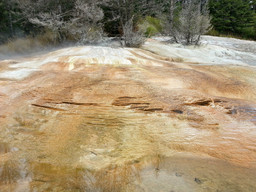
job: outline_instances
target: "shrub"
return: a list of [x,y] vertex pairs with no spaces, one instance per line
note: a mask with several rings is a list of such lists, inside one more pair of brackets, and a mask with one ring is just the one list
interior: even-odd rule
[[126,22],[123,28],[123,35],[124,45],[128,47],[139,47],[145,42],[144,31],[140,28],[136,30],[134,27],[133,19],[131,19],[127,22]]
[[171,30],[171,34],[177,43],[181,43],[186,45],[195,44],[195,45],[199,44],[200,39],[202,35],[209,31],[211,27],[210,20],[211,20],[208,13],[207,9],[205,8],[202,10],[200,2],[194,0],[188,3],[184,3],[180,12],[177,19],[174,20]]
[[164,20],[165,26],[164,32],[172,38],[171,42],[180,43],[186,45],[192,44],[197,45],[200,43],[201,36],[207,32],[211,29],[210,18],[208,9],[207,5],[207,1],[203,3],[197,0],[183,1],[175,0],[171,0],[169,4],[169,8],[167,9],[167,13],[164,17],[163,22]]
[[151,37],[157,34],[162,32],[162,26],[161,21],[157,18],[149,16],[148,15],[145,19],[145,21],[140,25],[140,29],[141,27],[145,32],[146,37]]

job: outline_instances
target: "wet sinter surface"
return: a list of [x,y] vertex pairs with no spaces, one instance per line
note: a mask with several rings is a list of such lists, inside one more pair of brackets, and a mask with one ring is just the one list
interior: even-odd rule
[[[147,114],[135,112],[129,109],[108,106],[102,107],[93,107],[84,106],[80,109],[75,107],[68,113],[30,107],[27,112],[28,117],[16,116],[17,124],[10,125],[13,129],[7,132],[1,140],[12,140],[11,144],[1,143],[1,164],[0,169],[1,191],[252,191],[256,190],[255,181],[256,173],[254,169],[244,168],[230,164],[222,160],[217,160],[208,156],[177,152],[177,148],[184,150],[192,143],[199,148],[209,139],[216,135],[211,131],[200,133],[196,130],[169,118],[164,114]],[[47,119],[53,119],[50,129]]]
[[[182,62],[139,49],[106,49],[98,47],[94,49],[86,48],[85,52],[80,48],[54,52],[44,56],[26,61],[2,61],[0,85],[0,191],[4,192],[87,191],[124,191],[205,192],[249,192],[256,191],[256,93],[256,71],[254,67],[227,65],[200,65]],[[16,64],[26,68],[25,76],[14,78],[8,75],[10,71],[16,77],[17,73],[12,66]],[[86,53],[92,54],[96,49],[97,57],[91,59]],[[106,54],[114,56],[109,59]]]

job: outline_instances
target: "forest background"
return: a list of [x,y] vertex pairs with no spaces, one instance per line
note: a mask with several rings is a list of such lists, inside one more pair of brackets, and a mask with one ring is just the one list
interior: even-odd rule
[[18,39],[29,39],[30,43],[40,43],[40,45],[56,45],[65,42],[74,42],[80,44],[89,44],[101,42],[107,37],[117,37],[122,45],[130,47],[138,47],[144,42],[146,38],[158,34],[172,37],[173,42],[185,44],[199,44],[201,35],[205,34],[219,36],[228,36],[247,39],[256,40],[256,0],[152,0],[0,0],[0,44],[4,44],[12,42]]

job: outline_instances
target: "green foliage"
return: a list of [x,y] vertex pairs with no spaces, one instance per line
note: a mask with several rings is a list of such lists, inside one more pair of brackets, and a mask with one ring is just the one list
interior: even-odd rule
[[22,28],[22,26],[20,20],[20,11],[16,3],[12,3],[6,0],[0,0],[0,43],[8,40],[8,38],[12,37],[18,34],[23,31]]
[[7,30],[8,28],[8,13],[5,7],[6,7],[4,3],[5,2],[0,2],[0,27],[1,25],[0,31],[2,32]]
[[145,32],[146,37],[150,37],[162,32],[162,24],[160,19],[154,17],[148,16],[147,15],[145,19],[140,26],[141,29],[142,27]]
[[240,35],[245,34],[250,35],[250,28],[253,27],[255,21],[253,19],[253,10],[251,9],[250,2],[249,0],[210,0],[209,5],[210,13],[212,16],[212,23],[215,29],[220,32],[223,33],[231,33]]
[[241,31],[242,38],[247,39],[256,39],[256,35],[255,37],[256,32],[254,27],[246,27],[248,28],[243,28]]
[[216,36],[220,36],[220,32],[216,31],[218,30],[212,29],[205,35]]

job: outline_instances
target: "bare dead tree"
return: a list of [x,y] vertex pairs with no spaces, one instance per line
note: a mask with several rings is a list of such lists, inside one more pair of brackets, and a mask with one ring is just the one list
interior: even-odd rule
[[207,6],[207,2],[203,2],[196,0],[191,0],[181,1],[173,0],[169,0],[169,14],[166,20],[167,26],[167,33],[172,37],[175,42],[187,45],[192,44],[198,45],[200,41],[201,35],[206,33],[210,29],[211,25],[210,22],[210,18]]
[[138,22],[138,20],[144,16],[145,16],[152,13],[152,10],[156,8],[155,5],[156,1],[152,0],[111,0],[108,2],[108,6],[110,9],[112,14],[112,18],[119,22],[119,29],[121,34],[121,38],[124,45],[130,47],[138,47],[145,42],[144,32],[139,29]]
[[[150,15],[157,16],[162,12],[165,15],[167,15],[165,24],[167,27],[167,34],[173,37],[176,43],[191,44],[198,44],[200,40],[201,35],[206,32],[210,25],[210,20],[206,5],[207,3],[202,4],[200,1],[206,2],[207,0],[150,0],[77,0],[64,2],[53,0],[23,0],[22,7],[23,12],[28,21],[33,24],[39,26],[46,31],[50,31],[53,36],[54,42],[57,43],[67,39],[72,39],[81,43],[92,43],[101,40],[104,36],[102,19],[104,19],[104,15],[108,10],[111,14],[107,13],[109,19],[109,15],[113,15],[111,19],[118,23],[118,28],[121,35],[121,41],[126,46],[139,47],[145,41],[144,32],[140,27],[139,22],[143,17]],[[69,6],[65,5],[69,2]],[[103,11],[102,6],[105,6]]]
[[176,38],[176,34],[174,28],[175,20],[177,17],[177,13],[179,10],[180,1],[178,0],[163,0],[159,2],[158,6],[159,8],[157,9],[161,10],[161,11],[158,16],[160,18],[161,18],[164,28],[163,29],[163,33],[173,37],[173,39],[177,44],[178,40]]
[[27,2],[22,6],[23,14],[29,22],[35,25],[42,27],[46,31],[50,31],[53,35],[54,43],[58,43],[67,39],[72,39],[77,41],[80,43],[92,43],[98,41],[102,39],[103,32],[102,25],[100,22],[103,18],[104,14],[100,6],[100,5],[108,1],[106,0],[80,0],[70,1],[70,8],[63,10],[62,5],[57,3],[55,7],[52,7],[46,3],[51,1],[38,0],[36,1],[28,0],[24,0]]
[[29,18],[29,21],[33,24],[38,25],[43,27],[47,30],[51,31],[53,35],[53,39],[55,44],[61,41],[62,41],[62,33],[61,33],[65,24],[62,20],[60,15],[55,12],[50,12],[52,13],[40,13],[34,18]]
[[193,44],[198,45],[202,34],[206,33],[210,27],[211,26],[210,21],[210,17],[205,7],[204,10],[201,10],[201,6],[200,2],[193,0],[190,2],[184,3],[181,12],[179,16],[179,19],[176,25],[174,26],[174,30],[176,30],[176,37],[177,39],[180,43],[188,45]]
[[101,21],[104,17],[104,13],[101,7],[100,6],[106,2],[108,1],[90,0],[76,0],[74,10],[72,14],[72,19],[68,22],[67,23],[66,27],[65,27],[68,32],[81,43],[93,43],[101,41],[104,35],[103,29],[103,25]]
[[133,18],[132,18],[124,24],[123,29],[123,34],[124,42],[127,47],[139,47],[145,42],[144,31],[140,30],[141,29],[134,30],[134,25]]
[[48,32],[49,33],[51,34],[51,39],[54,44],[61,42],[63,37],[62,33],[62,29],[64,25],[64,23],[63,18],[62,20],[63,14],[61,8],[51,7],[48,5],[52,2],[51,1],[39,0],[34,1],[32,0],[23,0],[23,1],[19,3],[20,9],[22,10],[22,14],[24,19],[28,23],[30,23],[34,25],[44,33]]

